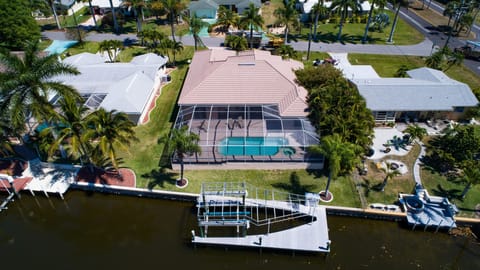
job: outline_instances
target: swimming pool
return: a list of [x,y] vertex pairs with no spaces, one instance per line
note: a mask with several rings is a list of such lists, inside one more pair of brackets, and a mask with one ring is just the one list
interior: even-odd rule
[[49,54],[59,54],[63,52],[75,44],[79,42],[78,41],[70,40],[54,40],[51,45],[44,50],[49,52]]
[[242,155],[265,156],[274,155],[278,153],[280,148],[287,144],[287,140],[281,137],[230,137],[222,140],[219,145],[218,149],[219,153],[226,156],[229,155]]

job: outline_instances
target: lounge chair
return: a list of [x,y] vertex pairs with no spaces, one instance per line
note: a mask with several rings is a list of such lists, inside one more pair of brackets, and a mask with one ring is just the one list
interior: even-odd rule
[[235,121],[231,118],[229,118],[227,122],[228,129],[233,130],[234,128]]

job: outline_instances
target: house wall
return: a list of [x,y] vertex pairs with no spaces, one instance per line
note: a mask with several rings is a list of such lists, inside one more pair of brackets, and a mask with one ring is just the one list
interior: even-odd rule
[[204,18],[215,19],[216,17],[216,10],[214,9],[198,9],[196,10],[192,10],[196,15],[197,17]]

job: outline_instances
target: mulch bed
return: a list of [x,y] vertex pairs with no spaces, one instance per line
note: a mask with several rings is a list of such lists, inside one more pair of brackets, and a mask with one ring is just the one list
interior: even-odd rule
[[135,173],[131,170],[126,168],[121,168],[117,171],[107,171],[96,168],[91,172],[90,168],[86,167],[82,167],[79,171],[77,175],[77,181],[95,184],[99,184],[116,186],[129,187],[136,187],[136,177]]

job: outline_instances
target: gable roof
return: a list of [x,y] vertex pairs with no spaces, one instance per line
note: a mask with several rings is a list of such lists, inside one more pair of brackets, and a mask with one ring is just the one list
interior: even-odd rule
[[[440,81],[424,80],[412,78],[380,78],[376,79],[352,80],[356,85],[360,93],[365,99],[368,108],[373,111],[451,111],[456,107],[472,107],[477,105],[478,101],[470,89],[468,85],[448,78],[448,82]],[[430,76],[425,79],[432,79]]]
[[144,106],[146,105],[145,101],[150,97],[154,82],[150,78],[140,71],[139,71],[109,86],[109,96],[108,94],[100,105],[107,110],[113,110],[122,111],[128,113],[136,113],[143,112]]
[[269,52],[257,50],[241,53],[237,56],[234,51],[222,49],[213,49],[195,53],[178,102],[182,105],[191,104],[249,104],[253,105],[274,104],[279,106],[280,116],[305,116],[307,107],[306,100],[307,91],[294,82],[295,76],[293,69],[303,68],[303,64],[293,60],[282,60],[280,56],[273,56]]

